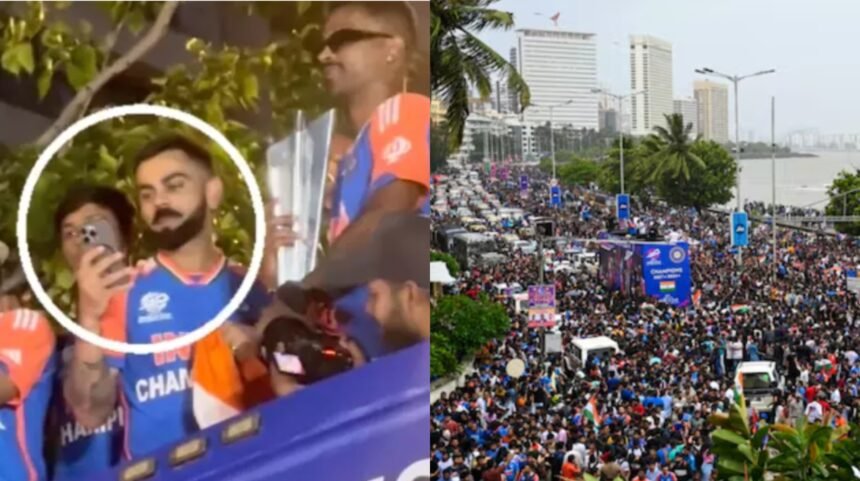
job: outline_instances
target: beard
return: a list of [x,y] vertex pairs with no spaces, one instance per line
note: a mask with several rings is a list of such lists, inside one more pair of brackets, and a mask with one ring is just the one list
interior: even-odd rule
[[[205,224],[207,211],[205,202],[201,202],[198,208],[193,211],[181,224],[174,228],[167,228],[157,231],[153,230],[149,225],[144,233],[147,243],[162,251],[173,252],[179,249],[195,237],[202,231]],[[153,225],[163,218],[174,217],[180,217],[181,214],[171,209],[162,209],[157,211],[153,219]]]

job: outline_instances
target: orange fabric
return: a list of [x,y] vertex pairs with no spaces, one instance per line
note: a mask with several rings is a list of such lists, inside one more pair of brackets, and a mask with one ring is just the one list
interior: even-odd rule
[[270,384],[266,365],[258,357],[237,364],[232,350],[218,331],[204,338],[195,345],[191,376],[196,388],[202,389],[225,404],[239,411],[243,411],[275,397]]
[[429,190],[430,178],[429,145],[428,137],[430,113],[430,98],[418,94],[404,93],[390,98],[377,108],[371,119],[369,127],[370,142],[373,155],[373,167],[371,181],[375,182],[383,176],[389,175],[397,179],[410,181],[420,184]]
[[579,475],[580,471],[576,465],[572,463],[566,462],[562,465],[561,476],[570,479],[574,479]]
[[0,360],[5,364],[9,377],[18,390],[18,396],[9,402],[10,406],[18,406],[26,398],[41,376],[45,366],[55,347],[55,336],[43,314],[25,308],[0,313]]
[[207,271],[196,273],[183,271],[167,256],[160,253],[155,256],[159,263],[186,285],[205,285],[211,282],[219,274],[226,263],[226,257],[221,253],[216,261]]

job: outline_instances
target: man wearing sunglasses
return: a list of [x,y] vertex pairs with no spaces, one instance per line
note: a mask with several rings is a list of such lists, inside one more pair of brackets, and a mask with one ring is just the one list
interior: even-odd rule
[[[339,2],[332,5],[323,31],[324,45],[319,55],[329,90],[344,109],[358,135],[351,148],[339,163],[328,235],[331,256],[349,256],[370,240],[383,217],[390,213],[409,212],[428,215],[430,100],[427,96],[407,92],[411,72],[416,70],[416,31],[414,13],[406,2]],[[366,310],[369,292],[365,285],[339,299],[335,305],[337,320],[348,320],[345,334],[357,342],[369,359],[380,356],[393,350],[383,342],[380,324]],[[324,282],[317,270],[305,279],[304,285],[313,289]]]

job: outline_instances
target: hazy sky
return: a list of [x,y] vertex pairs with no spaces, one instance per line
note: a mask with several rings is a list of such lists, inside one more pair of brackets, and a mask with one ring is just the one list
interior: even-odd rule
[[[629,92],[629,34],[652,34],[673,43],[673,87],[675,99],[692,96],[692,81],[703,76],[694,73],[694,68],[707,67],[730,74],[744,74],[774,68],[777,73],[742,81],[739,86],[741,139],[752,129],[760,140],[770,136],[770,96],[776,96],[776,138],[792,130],[816,128],[822,133],[860,133],[860,1],[852,0],[502,0],[493,6],[514,13],[517,27],[553,28],[549,16],[560,11],[559,28],[597,34],[598,56],[598,82],[616,92]],[[516,42],[516,32],[512,31],[484,33],[481,37],[506,57]],[[730,97],[731,136],[734,137],[732,97]]]

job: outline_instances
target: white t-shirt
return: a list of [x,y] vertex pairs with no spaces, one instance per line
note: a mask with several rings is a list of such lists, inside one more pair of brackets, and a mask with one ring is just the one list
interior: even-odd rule
[[823,415],[823,409],[821,405],[818,401],[813,401],[807,405],[805,413],[809,422],[815,422],[821,419]]

